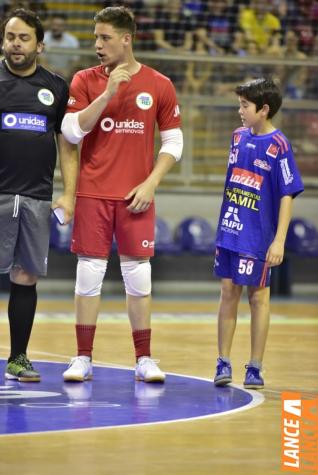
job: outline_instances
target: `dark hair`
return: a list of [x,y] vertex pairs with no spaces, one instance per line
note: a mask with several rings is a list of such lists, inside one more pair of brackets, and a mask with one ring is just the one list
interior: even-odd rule
[[54,13],[51,13],[49,17],[51,20],[56,19],[61,19],[65,21],[69,20],[68,19],[68,17],[66,13],[52,12]]
[[131,34],[134,39],[136,32],[136,25],[135,18],[133,12],[129,8],[122,6],[114,6],[105,8],[97,13],[94,18],[94,23],[107,23],[112,25],[116,29],[125,31]]
[[235,91],[238,96],[242,96],[250,102],[255,103],[256,107],[256,111],[259,111],[266,103],[269,107],[268,119],[271,119],[275,115],[281,106],[282,102],[282,95],[277,81],[272,78],[268,77],[269,78],[261,78],[250,81],[244,84],[240,85],[236,87]]
[[18,8],[9,13],[8,17],[4,20],[1,26],[1,37],[4,38],[5,29],[8,22],[13,18],[18,18],[25,22],[26,24],[34,29],[36,34],[37,42],[42,42],[44,38],[44,29],[40,19],[36,13],[30,10],[27,10],[22,8]]

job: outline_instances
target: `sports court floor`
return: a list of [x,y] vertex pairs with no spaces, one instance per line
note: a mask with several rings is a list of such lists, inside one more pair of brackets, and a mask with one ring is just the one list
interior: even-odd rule
[[[168,373],[165,385],[135,382],[133,375],[133,348],[123,299],[104,299],[95,339],[94,360],[96,364],[93,381],[82,383],[64,383],[61,374],[75,351],[73,303],[71,297],[51,298],[40,295],[37,315],[28,355],[42,374],[41,383],[19,383],[0,379],[0,473],[32,475],[74,474],[111,475],[182,475],[276,475],[280,473],[281,442],[281,393],[286,390],[301,392],[303,398],[316,398],[318,394],[317,361],[318,351],[318,302],[314,297],[308,301],[294,298],[287,300],[273,299],[271,324],[264,364],[265,389],[261,391],[245,391],[242,386],[244,367],[249,355],[249,316],[247,303],[243,300],[233,348],[234,384],[226,388],[215,388],[212,382],[217,354],[216,331],[217,298],[153,299],[153,357],[160,359],[160,366]],[[6,295],[2,295],[0,302],[0,372],[2,376],[8,350],[9,340],[6,312]]]

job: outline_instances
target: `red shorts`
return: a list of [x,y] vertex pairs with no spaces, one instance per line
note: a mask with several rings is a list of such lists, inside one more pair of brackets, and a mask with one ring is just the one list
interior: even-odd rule
[[128,202],[124,201],[91,198],[85,197],[77,197],[75,206],[74,221],[71,251],[74,253],[88,256],[101,257],[109,257],[114,236],[116,241],[119,255],[125,255],[133,257],[137,257],[141,256],[150,257],[154,255],[155,221],[155,208],[153,202],[148,210],[141,213],[135,214],[127,210]]

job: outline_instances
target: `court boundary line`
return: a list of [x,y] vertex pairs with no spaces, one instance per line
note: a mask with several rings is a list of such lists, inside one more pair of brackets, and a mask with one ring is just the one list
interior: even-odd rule
[[[175,323],[186,324],[205,324],[214,323],[217,319],[217,313],[198,312],[193,317],[193,313],[179,312],[152,312],[152,322],[156,324],[158,323],[165,324]],[[59,324],[74,324],[75,318],[73,312],[37,312],[35,323],[43,325],[48,323]],[[290,326],[295,325],[318,325],[318,317],[305,317],[301,318],[297,317],[287,316],[275,313],[271,313],[271,325],[278,325],[285,324]],[[126,312],[101,312],[98,319],[98,324],[107,324],[111,323],[120,324],[124,324],[129,323],[128,317]],[[244,313],[240,313],[237,320],[238,324],[246,325],[250,325],[250,314]],[[8,319],[6,312],[0,312],[0,324],[7,323]]]

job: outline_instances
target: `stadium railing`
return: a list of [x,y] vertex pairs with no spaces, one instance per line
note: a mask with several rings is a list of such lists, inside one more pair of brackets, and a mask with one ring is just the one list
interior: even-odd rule
[[[285,134],[291,142],[308,192],[318,190],[318,162],[317,158],[318,140],[318,65],[317,59],[297,60],[280,60],[276,59],[228,56],[220,57],[193,55],[177,55],[145,51],[137,51],[136,56],[138,60],[156,68],[173,79],[176,86],[182,117],[184,137],[184,147],[183,158],[164,179],[163,186],[168,190],[213,190],[220,191],[223,186],[228,157],[229,145],[232,131],[241,125],[238,113],[238,102],[234,92],[234,87],[245,79],[244,74],[252,68],[259,67],[259,74],[271,74],[275,76],[277,67],[308,68],[308,82],[304,86],[304,96],[301,100],[284,96],[283,105],[274,122]],[[195,62],[199,68],[208,64],[211,68],[211,74],[201,93],[188,93],[185,74],[189,62]],[[95,54],[91,49],[79,50],[80,60],[75,70],[98,64]],[[74,54],[73,50],[59,50],[59,54]],[[155,146],[159,147],[158,133]],[[48,54],[58,52],[52,49]],[[75,71],[70,72],[70,80]],[[178,70],[176,75],[176,64],[178,64]],[[59,177],[59,168],[56,175]]]

